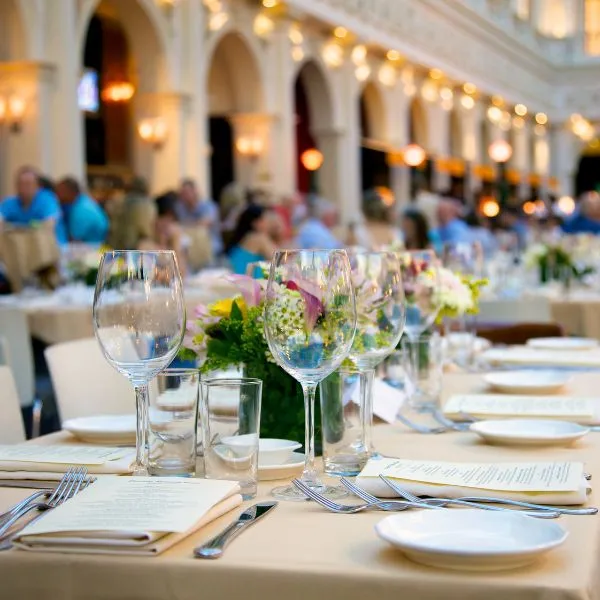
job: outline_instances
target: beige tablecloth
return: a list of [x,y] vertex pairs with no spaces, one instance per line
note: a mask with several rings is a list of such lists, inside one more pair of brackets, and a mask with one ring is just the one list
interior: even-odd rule
[[[203,561],[191,558],[192,549],[229,523],[234,515],[226,516],[158,557],[145,559],[92,556],[47,555],[14,551],[0,553],[0,598],[27,600],[53,599],[194,600],[313,600],[321,599],[358,600],[374,599],[381,600],[415,599],[424,600],[587,600],[600,598],[600,517],[561,517],[560,522],[570,533],[565,544],[534,565],[514,571],[486,574],[445,571],[417,565],[376,537],[372,527],[386,515],[380,512],[340,515],[332,514],[311,503],[290,503],[282,502],[273,513],[236,539],[219,561]],[[483,445],[470,433],[450,433],[436,436],[411,433],[399,427],[377,426],[375,438],[377,446],[383,453],[407,458],[473,460],[583,460],[597,488],[589,502],[598,505],[600,498],[600,433],[592,433],[573,448],[527,450]],[[474,391],[481,385],[478,376],[454,375],[446,379],[446,393]],[[577,374],[571,393],[591,393],[600,387],[600,374]],[[0,489],[0,510],[30,492],[24,490]],[[268,498],[273,481],[259,486],[259,499]]]

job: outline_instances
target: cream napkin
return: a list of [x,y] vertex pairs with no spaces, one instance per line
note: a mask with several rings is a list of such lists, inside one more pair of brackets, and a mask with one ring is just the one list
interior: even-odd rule
[[153,556],[163,552],[186,537],[240,505],[242,501],[238,482],[193,479],[112,477],[96,482],[73,499],[50,512],[42,519],[27,526],[14,541],[16,547],[24,550],[48,552]]
[[600,351],[598,350],[561,352],[557,351],[538,350],[520,346],[508,348],[494,348],[487,351],[481,355],[481,360],[493,364],[508,364],[521,365],[544,366],[586,367],[593,368],[600,367]]
[[[456,485],[430,483],[393,477],[387,472],[390,466],[400,461],[396,459],[380,459],[370,460],[356,479],[357,485],[375,496],[386,498],[391,498],[399,496],[379,478],[380,473],[386,475],[414,494],[420,496],[432,496],[454,498],[465,496],[490,497],[490,496],[522,501],[553,505],[579,505],[585,503],[590,490],[589,485],[583,474],[583,465],[578,463],[570,463],[574,468],[577,475],[573,489],[557,491],[552,490],[544,491],[513,491],[486,489]],[[443,463],[445,467],[460,466],[461,463],[449,463]],[[400,462],[422,463],[431,461],[402,461]]]

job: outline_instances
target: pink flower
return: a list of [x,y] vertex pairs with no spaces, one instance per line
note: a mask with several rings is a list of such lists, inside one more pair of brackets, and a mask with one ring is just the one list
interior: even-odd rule
[[295,281],[289,281],[285,284],[287,288],[294,291],[298,291],[302,297],[304,302],[304,316],[308,331],[313,331],[318,319],[323,314],[323,306],[321,300],[311,293],[302,288]]
[[263,300],[263,289],[260,281],[245,275],[229,275],[226,279],[230,282],[236,285],[243,297],[245,302],[248,307],[255,307],[261,304]]

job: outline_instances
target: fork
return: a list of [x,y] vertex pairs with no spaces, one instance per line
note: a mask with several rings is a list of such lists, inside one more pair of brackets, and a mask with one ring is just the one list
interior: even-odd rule
[[323,496],[306,485],[298,479],[294,479],[292,482],[298,489],[308,497],[327,509],[333,512],[341,514],[352,514],[371,509],[393,510],[400,511],[410,508],[425,508],[422,503],[417,503],[406,501],[398,501],[400,500],[369,502],[364,504],[354,505],[344,505],[333,501]]
[[42,496],[49,496],[53,490],[49,489],[42,489],[44,490],[39,490],[16,504],[8,510],[0,514],[0,522],[5,521],[3,520],[10,518],[14,514],[19,511],[33,501]]
[[409,428],[419,433],[426,434],[435,434],[444,433],[448,431],[448,427],[431,427],[423,425],[418,424],[412,421],[406,417],[400,414],[396,415],[396,419],[402,423]]
[[[484,510],[490,510],[498,512],[516,512],[511,509],[507,508],[493,506],[483,503],[467,501],[462,499],[440,498],[435,498],[435,500],[441,500],[448,504],[473,508],[478,508]],[[400,486],[383,475],[378,475],[382,481],[403,498],[414,503],[428,504],[428,501],[422,499]],[[532,510],[516,511],[523,514],[538,518],[554,519],[560,517],[560,512],[552,509]]]
[[58,506],[79,492],[87,474],[87,467],[81,467],[75,468],[71,466],[60,481],[57,487],[50,497],[46,502],[34,502],[25,506],[19,511],[14,514],[0,526],[0,538],[4,537],[5,535],[15,523],[29,512],[35,509],[42,511],[48,510]]

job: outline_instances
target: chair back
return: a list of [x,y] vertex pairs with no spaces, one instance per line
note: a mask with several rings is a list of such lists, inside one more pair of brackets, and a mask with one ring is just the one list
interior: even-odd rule
[[477,335],[488,340],[494,344],[519,345],[526,344],[528,340],[537,338],[550,337],[561,337],[565,335],[563,328],[559,324],[553,323],[521,323],[517,324],[511,325],[498,324],[500,325],[486,324],[477,325]]
[[96,415],[119,414],[135,414],[135,397],[133,389],[128,380],[109,364],[104,356],[96,339],[90,338],[53,345],[44,350],[51,378],[61,422],[73,418]]
[[19,398],[11,369],[3,364],[0,368],[0,444],[13,444],[25,441],[25,433]]
[[35,376],[32,344],[26,314],[21,310],[16,308],[0,306],[0,331],[5,341],[2,353],[6,355],[2,362],[12,370],[21,407],[28,407],[32,405],[35,391]]

